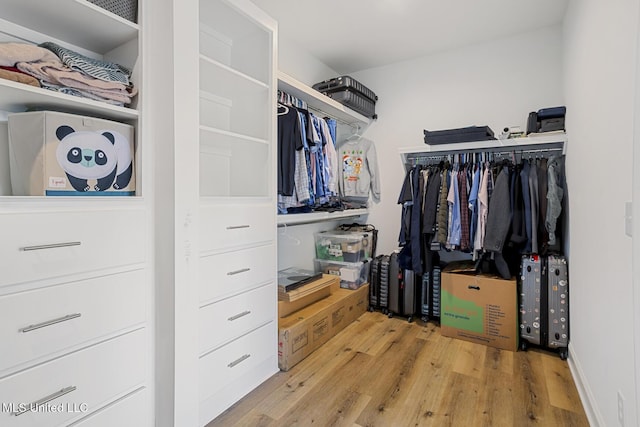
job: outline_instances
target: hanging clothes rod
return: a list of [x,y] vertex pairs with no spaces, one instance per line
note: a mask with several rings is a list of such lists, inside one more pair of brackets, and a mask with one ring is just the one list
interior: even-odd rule
[[[316,115],[322,117],[327,117],[332,119],[339,123],[349,126],[355,129],[356,133],[360,130],[360,126],[356,124],[349,122],[339,118],[316,107],[310,106],[307,102],[287,93],[286,91],[278,90],[279,93],[283,93],[288,97],[292,99],[296,100],[304,105],[304,107],[293,105],[296,108],[300,108],[305,109],[312,112]],[[288,105],[286,101],[281,101],[278,95],[278,102],[287,104]]]
[[557,152],[564,153],[564,142],[558,142],[556,143],[535,144],[504,146],[500,146],[489,148],[475,148],[447,150],[428,152],[422,152],[408,153],[406,156],[407,163],[417,164],[430,161],[439,161],[453,158],[453,156],[460,155],[486,154],[492,156],[511,156],[515,154],[523,155],[529,153]]

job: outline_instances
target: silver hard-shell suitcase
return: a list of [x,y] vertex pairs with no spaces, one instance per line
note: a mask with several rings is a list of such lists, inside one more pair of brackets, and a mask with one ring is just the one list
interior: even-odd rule
[[521,265],[520,285],[520,346],[524,351],[529,344],[557,351],[561,359],[565,360],[568,356],[569,326],[569,290],[567,260],[563,255],[551,255],[544,257],[535,254],[523,257]]
[[548,327],[547,332],[549,348],[558,349],[566,351],[568,347],[569,333],[569,295],[568,272],[567,262],[565,256],[549,255],[547,259],[548,308]]
[[526,350],[526,342],[537,345],[542,345],[544,341],[543,337],[541,336],[543,332],[541,326],[543,321],[541,308],[543,285],[543,263],[540,256],[536,255],[531,255],[522,257],[521,267],[520,294],[520,332],[521,346]]
[[388,316],[391,317],[395,314],[408,318],[408,321],[411,322],[415,313],[415,276],[413,271],[402,269],[399,265],[397,252],[390,254],[389,269],[388,310]]

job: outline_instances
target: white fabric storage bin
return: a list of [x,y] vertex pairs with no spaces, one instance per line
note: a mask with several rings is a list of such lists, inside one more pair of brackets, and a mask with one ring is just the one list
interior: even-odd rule
[[134,149],[134,128],[129,125],[117,122],[78,115],[49,111],[30,112],[10,114],[8,121],[11,185],[14,196],[135,196]]

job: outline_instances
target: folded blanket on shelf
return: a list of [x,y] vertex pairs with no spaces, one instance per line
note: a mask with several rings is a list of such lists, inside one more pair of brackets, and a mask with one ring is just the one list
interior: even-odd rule
[[20,83],[26,84],[37,87],[40,87],[38,80],[34,77],[19,71],[15,71],[8,69],[5,67],[0,67],[0,78],[2,79],[14,81]]
[[25,43],[18,43],[11,42],[7,43],[0,43],[0,66],[15,66],[16,63],[21,62],[47,61],[48,62],[60,62],[60,59],[51,51],[42,47]]
[[130,84],[131,71],[125,67],[119,64],[90,58],[72,50],[64,48],[52,42],[46,42],[39,45],[41,47],[49,50],[55,54],[64,64],[73,69],[79,70],[94,78],[105,81],[119,82],[127,86],[131,85]]
[[91,93],[76,89],[53,84],[52,83],[42,82],[42,87],[45,89],[61,93],[78,97],[90,99],[106,103],[112,105],[124,107],[126,105],[122,102],[109,99],[106,99]]
[[[131,98],[137,94],[137,89],[134,87],[128,87],[121,83],[96,79],[81,72],[72,69],[60,63],[50,62],[21,63],[16,64],[19,69],[39,79],[42,83],[46,83],[48,87],[56,86],[76,89],[85,93],[89,93],[100,98],[115,101],[119,103],[127,104],[131,103]],[[92,100],[97,98],[91,96]]]

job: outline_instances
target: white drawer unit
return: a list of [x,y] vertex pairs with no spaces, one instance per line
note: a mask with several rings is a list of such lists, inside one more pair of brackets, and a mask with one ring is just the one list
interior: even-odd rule
[[143,389],[123,398],[87,417],[82,419],[76,423],[70,425],[69,427],[103,427],[126,426],[137,427],[152,426],[153,422],[148,418],[148,410],[149,393],[147,389]]
[[248,249],[201,257],[200,262],[199,295],[201,304],[211,302],[224,297],[234,295],[253,288],[270,280],[274,280],[276,275],[276,252],[275,245],[271,244]]
[[[277,360],[275,351],[277,347],[277,335],[275,322],[270,323],[200,358],[200,367],[199,388],[201,407],[201,413],[211,413],[213,406],[221,406],[224,410],[232,402],[248,392],[269,376],[277,372]],[[209,400],[213,396],[221,392],[228,394],[223,398],[229,401],[225,403],[219,399]],[[247,374],[256,373],[257,368],[264,369],[268,372],[246,378]],[[236,390],[242,390],[242,394],[234,396]],[[253,383],[244,385],[245,381]]]
[[4,241],[0,248],[0,258],[3,264],[12,268],[5,268],[0,276],[0,287],[8,285],[113,267],[142,263],[145,259],[144,251],[145,239],[145,213],[143,209],[128,209],[116,210],[102,209],[104,210],[13,213],[0,214],[0,235]]
[[276,233],[274,228],[276,212],[273,204],[222,205],[211,205],[201,203],[200,214],[200,251],[205,252],[245,246],[274,241]]
[[130,333],[21,372],[0,381],[0,400],[4,405],[0,414],[0,425],[7,427],[41,426],[45,427],[61,425],[83,416],[140,387],[145,380],[148,358],[146,351],[146,333],[144,328]]
[[146,320],[146,279],[144,270],[133,271],[29,291],[0,297],[0,310],[3,320],[0,324],[0,340],[5,348],[11,351],[0,351],[0,379],[5,371],[23,364],[28,364],[50,354],[54,356],[61,351],[101,337],[143,324]]
[[200,321],[200,351],[204,353],[237,337],[271,321],[276,313],[276,296],[273,282],[261,287],[201,308],[199,313]]

